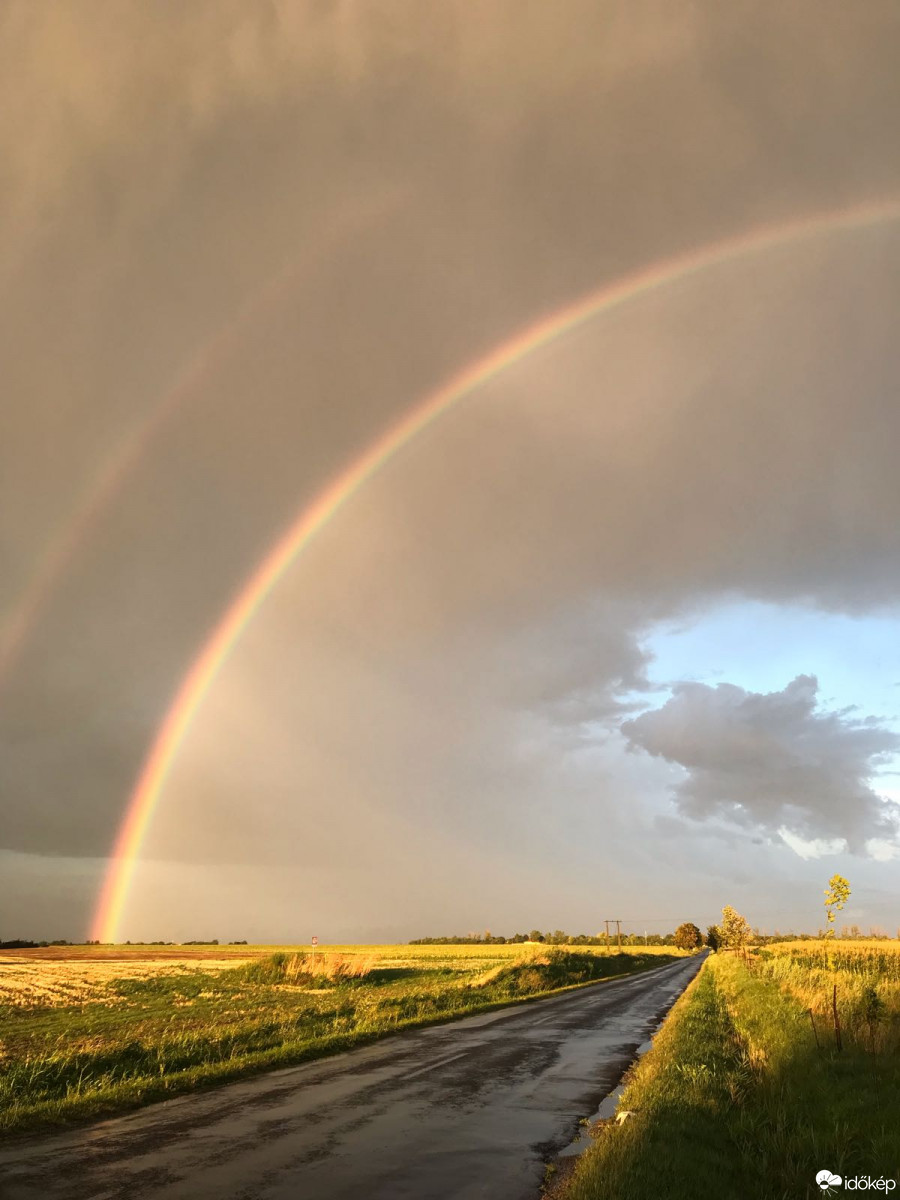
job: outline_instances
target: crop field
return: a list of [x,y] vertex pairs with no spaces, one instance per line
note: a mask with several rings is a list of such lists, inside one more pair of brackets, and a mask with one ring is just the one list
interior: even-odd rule
[[[821,1195],[814,1176],[825,1167],[846,1179],[866,1176],[897,1181],[900,1173],[900,950],[898,942],[845,943],[804,941],[772,945],[745,956],[726,952],[713,955],[672,1012],[649,1053],[633,1068],[618,1108],[629,1115],[621,1124],[606,1122],[596,1128],[596,1141],[558,1192],[569,1200],[638,1200],[657,1193],[675,1200],[702,1195],[738,1200],[751,1194],[762,1199]],[[659,1162],[666,1162],[665,1191],[659,1191]]]
[[759,969],[803,1008],[808,1010],[822,1040],[834,1039],[834,1010],[836,1006],[842,1044],[870,1050],[873,1054],[896,1053],[900,1047],[900,943],[875,942],[851,945],[797,942],[758,951]]
[[608,954],[601,947],[550,947],[521,945],[333,946],[316,948],[241,946],[54,947],[4,952],[0,958],[0,1128],[7,1131],[96,1116],[257,1071],[331,1053],[400,1029],[472,1013],[658,965],[680,954],[669,948],[630,948]]
[[[336,945],[319,947],[314,951],[294,946],[199,946],[191,945],[61,946],[0,952],[0,1013],[6,1004],[25,1008],[62,1006],[93,1003],[117,1004],[120,998],[119,981],[146,979],[161,975],[173,977],[215,973],[275,954],[309,954],[313,963],[318,956],[323,963],[337,955],[354,960],[376,960],[385,968],[451,969],[462,974],[523,957],[531,944],[483,945],[401,945],[365,946]],[[681,952],[670,947],[623,948],[623,953],[676,956]],[[579,947],[579,952],[605,954],[603,947]]]

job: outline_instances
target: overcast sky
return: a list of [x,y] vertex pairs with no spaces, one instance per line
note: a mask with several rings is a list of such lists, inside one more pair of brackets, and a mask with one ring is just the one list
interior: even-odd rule
[[[133,785],[175,692],[223,612],[284,529],[338,472],[440,384],[532,322],[631,272],[738,235],[900,198],[900,11],[895,3],[646,0],[270,3],[5,2],[0,21],[0,937],[85,937]],[[345,504],[295,562],[240,639],[195,718],[160,797],[119,932],[130,939],[391,940],[433,933],[561,927],[594,933],[610,917],[642,931],[710,921],[730,902],[761,927],[818,928],[827,877],[840,870],[854,888],[846,920],[896,930],[900,808],[900,402],[900,219],[830,226],[645,292],[518,361],[434,423]]]

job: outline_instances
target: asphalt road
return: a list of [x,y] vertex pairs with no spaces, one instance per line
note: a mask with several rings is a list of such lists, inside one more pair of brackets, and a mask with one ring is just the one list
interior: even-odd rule
[[701,965],[699,956],[618,981],[603,983],[557,997],[396,1036],[331,1058],[270,1073],[200,1094],[182,1097],[76,1131],[15,1142],[0,1150],[0,1199],[8,1200],[340,1200],[537,1200],[545,1161],[574,1138],[581,1118],[593,1114],[634,1054]]

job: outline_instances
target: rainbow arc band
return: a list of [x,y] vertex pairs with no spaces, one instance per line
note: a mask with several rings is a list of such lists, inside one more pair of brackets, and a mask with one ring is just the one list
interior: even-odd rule
[[43,610],[53,597],[58,584],[120,492],[143,461],[155,439],[192,394],[210,381],[214,367],[218,367],[241,333],[246,333],[258,318],[283,303],[304,272],[312,269],[337,242],[344,241],[391,209],[397,198],[393,192],[375,193],[349,214],[339,212],[317,235],[314,247],[303,249],[279,269],[238,306],[237,310],[189,356],[172,384],[137,425],[120,439],[82,492],[69,503],[69,516],[45,547],[19,597],[0,623],[0,692],[31,636]]
[[227,608],[182,681],[143,764],[120,827],[94,917],[91,937],[109,943],[117,938],[135,866],[156,805],[178,751],[195,716],[225,660],[266,599],[298,555],[329,519],[402,449],[452,407],[528,355],[589,320],[616,307],[711,268],[802,241],[900,220],[900,199],[864,203],[774,226],[770,225],[650,265],[593,292],[530,325],[464,369],[414,407],[329,483],[283,532]]

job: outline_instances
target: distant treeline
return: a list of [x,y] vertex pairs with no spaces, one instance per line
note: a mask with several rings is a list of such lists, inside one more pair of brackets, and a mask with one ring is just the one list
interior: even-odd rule
[[[536,942],[554,945],[607,945],[607,936],[603,933],[592,935],[583,934],[571,935],[561,930],[545,933],[533,929],[529,934],[517,933],[510,937],[495,935],[489,931],[479,934],[422,937],[410,940],[410,945],[494,945]],[[826,932],[823,928],[814,933],[798,933],[791,931],[766,933],[754,928],[750,938],[751,943],[762,945],[795,940],[818,940],[824,938]],[[675,932],[664,934],[621,934],[621,945],[671,946],[675,944]],[[889,940],[892,936],[879,927],[873,927],[865,933],[858,925],[842,926],[836,935],[842,940]],[[608,940],[610,945],[617,943],[615,931],[611,931]],[[900,940],[900,928],[896,936]]]
[[0,940],[0,949],[44,948],[51,946],[64,946],[73,944],[63,939],[50,941],[35,941],[20,939],[15,939],[6,941]]
[[[117,943],[102,943],[97,940],[90,940],[82,942],[74,942],[64,939],[34,941],[23,939],[0,940],[0,949],[43,948],[57,946],[86,946],[113,945]],[[150,946],[193,945],[200,946],[207,945],[216,946],[220,944],[218,939],[211,940],[192,940],[178,943],[176,942],[159,940],[135,943],[127,940],[123,945]],[[227,945],[248,945],[247,939],[228,942]]]
[[[181,942],[165,941],[155,941],[135,943],[127,941],[123,944],[128,945],[171,946],[171,945],[200,946],[217,946],[221,944],[219,939],[204,940],[200,939],[193,939]],[[248,945],[247,939],[242,939],[228,942],[224,944],[233,945]]]
[[[509,937],[493,934],[489,931],[479,934],[458,935],[416,938],[410,941],[410,945],[495,945],[534,942],[555,945],[607,945],[606,934],[589,935],[583,934],[572,935],[560,930],[544,933],[538,930],[534,930],[527,934],[517,933]],[[664,934],[622,934],[619,941],[623,945],[674,945],[674,933]],[[617,943],[617,935],[613,930],[607,939],[610,945]]]
[[[753,929],[750,941],[760,944],[799,940],[821,940],[825,938],[828,931],[820,928],[816,933],[800,932],[783,932],[776,930],[773,934],[762,933],[757,929]],[[896,935],[892,935],[880,927],[871,927],[866,933],[857,925],[839,927],[834,936],[843,941],[864,940],[892,940],[894,936],[900,940],[900,929],[896,930]]]

